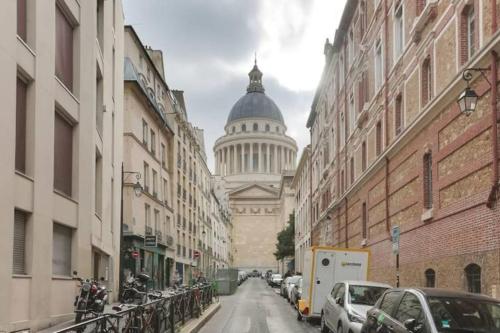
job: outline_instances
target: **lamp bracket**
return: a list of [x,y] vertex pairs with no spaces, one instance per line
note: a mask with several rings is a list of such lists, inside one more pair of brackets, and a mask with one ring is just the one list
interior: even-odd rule
[[489,72],[490,71],[490,67],[484,68],[478,68],[470,67],[472,68],[467,68],[463,70],[462,75],[463,79],[467,82],[467,86],[469,86],[469,82],[472,80],[473,76],[472,72],[479,72],[483,78],[487,81],[491,89],[491,83],[485,73]]

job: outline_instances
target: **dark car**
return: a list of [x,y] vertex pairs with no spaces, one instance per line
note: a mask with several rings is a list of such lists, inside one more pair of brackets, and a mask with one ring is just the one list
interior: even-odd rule
[[390,289],[383,294],[372,309],[368,311],[366,320],[362,328],[361,333],[448,333],[500,333],[500,300],[481,295],[451,290],[428,288],[408,288],[404,289]]

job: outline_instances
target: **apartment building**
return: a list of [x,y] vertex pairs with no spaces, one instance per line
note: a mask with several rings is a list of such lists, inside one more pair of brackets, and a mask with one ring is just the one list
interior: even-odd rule
[[1,95],[3,110],[0,114],[0,131],[2,135],[0,171],[3,190],[0,201],[1,237],[0,246],[5,257],[0,274],[0,331],[37,330],[72,318],[74,297],[78,289],[72,274],[87,278],[104,278],[104,283],[113,290],[118,285],[121,162],[122,158],[121,133],[122,116],[123,18],[121,1],[74,1],[70,0],[44,1],[12,0],[2,2],[0,13],[2,25],[0,41]]
[[[321,82],[316,93],[307,125],[311,130],[313,245],[330,245],[353,248],[368,247],[371,251],[370,279],[396,284],[396,257],[392,251],[391,232],[399,230],[399,276],[401,285],[431,286],[469,290],[500,297],[500,213],[498,205],[498,146],[497,67],[500,36],[497,30],[497,1],[402,1],[391,0],[355,1],[347,2],[333,42],[324,44],[326,62]],[[479,95],[476,109],[469,114],[462,113],[456,100],[468,85]],[[462,74],[466,68],[483,68],[472,72],[471,80],[467,83]]]
[[[132,26],[125,26],[124,93],[123,156],[123,180],[124,184],[123,197],[123,226],[124,276],[134,275],[143,272],[151,276],[151,288],[163,289],[172,282],[175,257],[174,232],[173,187],[174,183],[174,132],[170,123],[167,119],[167,113],[173,113],[171,93],[165,79],[162,54],[144,46]],[[134,184],[141,183],[142,192],[137,193]]]
[[292,181],[291,186],[295,194],[294,198],[295,216],[295,270],[298,272],[303,272],[304,266],[304,255],[307,248],[311,246],[311,227],[310,204],[311,204],[310,195],[310,144],[304,148]]
[[[280,209],[278,224],[278,233],[288,227],[290,219],[295,218],[295,192],[292,186],[292,182],[295,174],[295,170],[282,170],[279,188],[278,197]],[[288,271],[295,271],[295,258],[291,256],[278,261],[278,273],[284,274]],[[294,226],[295,228],[295,221]]]
[[230,254],[231,248],[231,232],[232,228],[230,215],[226,207],[219,200],[219,199],[212,190],[211,193],[211,219],[213,236],[211,247],[213,255],[212,254],[211,271],[215,274],[219,268],[227,268],[231,266],[231,258]]

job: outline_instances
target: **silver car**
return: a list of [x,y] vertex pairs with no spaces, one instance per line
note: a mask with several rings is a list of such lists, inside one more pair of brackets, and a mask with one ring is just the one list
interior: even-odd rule
[[365,281],[342,281],[334,285],[332,292],[328,295],[321,314],[321,333],[327,333],[331,332],[338,333],[360,333],[362,325],[366,318],[367,311],[374,306],[379,297],[392,286],[380,283]]

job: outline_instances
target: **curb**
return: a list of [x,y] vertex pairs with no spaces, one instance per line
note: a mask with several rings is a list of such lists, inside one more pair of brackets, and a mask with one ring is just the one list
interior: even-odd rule
[[214,304],[199,318],[186,325],[185,327],[181,328],[180,333],[196,333],[214,316],[221,307],[221,303],[220,302]]

